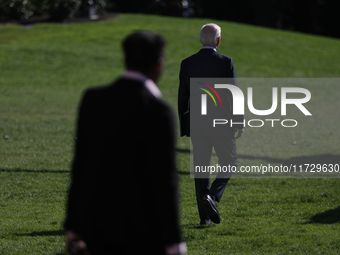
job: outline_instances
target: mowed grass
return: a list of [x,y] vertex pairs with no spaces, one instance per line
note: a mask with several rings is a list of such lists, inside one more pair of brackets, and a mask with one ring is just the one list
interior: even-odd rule
[[[36,24],[31,30],[14,25],[5,25],[0,28],[0,254],[56,254],[64,251],[64,239],[62,230],[72,157],[76,112],[83,90],[91,86],[108,84],[124,71],[120,45],[123,38],[133,30],[147,29],[164,35],[168,42],[166,53],[166,69],[159,85],[165,98],[176,110],[179,66],[182,59],[200,50],[199,30],[202,25],[214,20],[190,19],[125,14],[106,21],[78,24]],[[235,178],[230,181],[219,205],[222,220],[221,224],[200,228],[195,199],[193,179],[189,177],[190,157],[190,139],[177,137],[177,158],[180,181],[181,217],[184,239],[187,243],[189,254],[338,254],[340,250],[340,183],[338,179],[304,178]],[[268,29],[221,21],[214,21],[222,27],[222,44],[218,51],[234,58],[237,77],[274,78],[320,78],[339,77],[340,63],[340,40]],[[312,89],[312,97],[317,99],[310,107],[314,116],[322,118],[322,122],[302,122],[299,129],[287,131],[281,128],[247,129],[237,144],[240,165],[255,165],[273,163],[283,164],[289,162],[310,163],[314,162],[337,163],[340,157],[339,140],[339,109],[336,97],[339,93],[336,88],[321,87]],[[265,87],[254,89],[254,95],[268,92]],[[263,104],[254,100],[255,107]]]

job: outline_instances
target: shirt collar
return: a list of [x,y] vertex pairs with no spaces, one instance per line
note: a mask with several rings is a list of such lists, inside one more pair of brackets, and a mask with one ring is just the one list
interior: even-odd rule
[[216,48],[215,48],[211,46],[203,46],[203,49],[211,49],[215,51],[216,52],[217,51]]
[[129,79],[131,80],[135,80],[143,83],[144,85],[149,91],[152,94],[157,98],[161,98],[162,95],[161,92],[155,83],[149,78],[143,74],[139,72],[135,71],[128,70],[123,74],[123,78]]

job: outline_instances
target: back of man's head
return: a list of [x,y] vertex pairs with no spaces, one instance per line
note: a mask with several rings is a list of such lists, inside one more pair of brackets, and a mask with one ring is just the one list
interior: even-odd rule
[[140,71],[144,73],[148,73],[155,65],[164,54],[165,39],[163,37],[148,31],[137,31],[127,36],[123,42],[123,49],[125,56],[125,64],[127,69]]
[[218,25],[213,23],[211,23],[203,25],[200,31],[200,39],[203,46],[210,46],[215,47],[217,46],[219,42],[219,38],[221,38],[221,29]]

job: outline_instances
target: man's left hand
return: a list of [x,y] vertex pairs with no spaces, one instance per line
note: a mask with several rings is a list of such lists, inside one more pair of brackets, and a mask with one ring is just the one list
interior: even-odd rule
[[[66,239],[66,253],[68,252],[72,254],[87,255],[89,255],[90,254],[87,249],[86,243],[82,240],[81,236],[80,236],[72,231],[68,230],[67,229],[65,233]],[[75,244],[75,245],[73,248],[72,245]],[[72,250],[73,249],[75,250]]]
[[241,137],[243,132],[244,132],[244,129],[235,129],[237,128],[234,129],[235,133],[237,133],[237,135],[235,137],[235,139],[237,139]]

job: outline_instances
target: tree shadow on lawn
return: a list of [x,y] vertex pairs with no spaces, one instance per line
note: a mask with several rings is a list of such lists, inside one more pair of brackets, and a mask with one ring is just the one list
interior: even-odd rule
[[177,173],[180,175],[190,175],[190,171],[179,171],[178,169]]
[[340,206],[336,207],[338,208],[327,210],[323,212],[316,214],[309,219],[305,224],[311,224],[315,223],[320,224],[331,224],[340,223]]
[[[17,236],[28,236],[32,237],[47,236],[63,236],[64,234],[64,230],[54,230],[50,231],[35,231],[30,233],[22,234],[17,234]],[[62,255],[66,254],[65,252],[61,253],[62,252],[56,252],[58,253],[54,253],[54,255]]]
[[191,150],[190,149],[186,149],[176,148],[176,150],[175,148],[176,152],[181,153],[191,153]]
[[38,236],[57,236],[64,235],[64,230],[55,230],[51,231],[35,231],[30,233],[22,234],[16,234],[19,236],[29,236],[33,237]]
[[37,170],[21,169],[0,169],[0,172],[11,172],[15,173],[17,172],[17,173],[21,172],[30,173],[70,173],[70,170]]
[[212,223],[213,224],[202,225],[198,223],[197,224],[193,223],[190,223],[186,224],[182,224],[182,227],[186,229],[204,229],[211,228],[215,227],[216,224]]

